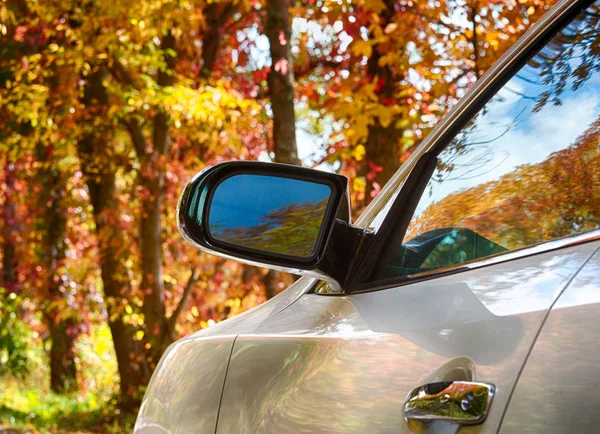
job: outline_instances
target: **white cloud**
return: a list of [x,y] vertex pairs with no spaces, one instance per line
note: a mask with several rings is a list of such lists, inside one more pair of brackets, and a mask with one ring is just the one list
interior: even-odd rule
[[[537,113],[530,113],[536,102],[522,97],[526,90],[516,84],[516,79],[507,85],[513,92],[502,89],[492,103],[488,104],[487,112],[477,120],[475,129],[469,136],[468,144],[472,144],[472,150],[456,161],[464,166],[454,171],[446,181],[434,185],[432,195],[423,203],[419,204],[418,210],[422,211],[433,202],[440,200],[449,194],[494,180],[514,171],[516,167],[527,164],[536,164],[545,160],[553,153],[569,147],[600,117],[600,96],[593,83],[588,82],[578,92],[564,93],[562,105],[556,106],[550,101]],[[475,160],[486,164],[467,164]]]

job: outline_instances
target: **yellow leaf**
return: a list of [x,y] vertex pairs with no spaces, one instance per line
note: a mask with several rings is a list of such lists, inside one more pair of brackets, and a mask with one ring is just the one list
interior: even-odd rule
[[370,42],[371,41],[356,40],[358,41],[353,42],[351,50],[352,50],[353,55],[370,57],[372,53],[372,46]]
[[405,129],[409,127],[410,126],[410,122],[409,119],[404,118],[402,119],[401,119],[395,123],[395,128],[398,129]]
[[382,127],[386,128],[392,123],[393,119],[393,113],[389,110],[383,109],[379,109],[377,112],[379,118],[379,122]]
[[364,146],[360,144],[356,146],[352,152],[352,157],[357,161],[362,161],[366,155],[366,151]]
[[355,192],[365,192],[367,183],[366,184],[366,179],[363,177],[355,177],[353,181],[353,188]]
[[140,330],[139,329],[136,333],[135,338],[136,336],[136,340],[141,341],[143,339],[144,335],[144,331]]

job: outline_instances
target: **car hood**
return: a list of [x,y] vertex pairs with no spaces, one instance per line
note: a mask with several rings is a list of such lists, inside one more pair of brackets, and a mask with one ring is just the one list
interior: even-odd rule
[[238,316],[192,334],[174,343],[166,350],[153,375],[143,400],[134,430],[135,434],[215,432],[223,386],[231,353],[236,337],[248,328],[256,326],[269,317],[285,309],[314,286],[316,279],[301,278],[282,293],[265,303]]

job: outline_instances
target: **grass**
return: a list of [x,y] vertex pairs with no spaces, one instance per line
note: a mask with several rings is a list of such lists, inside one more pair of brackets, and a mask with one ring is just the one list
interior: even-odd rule
[[110,339],[110,332],[106,326],[95,327],[88,335],[79,339],[77,353],[80,390],[75,393],[60,395],[51,392],[48,387],[49,381],[48,363],[43,343],[33,341],[28,350],[29,366],[29,373],[21,379],[7,375],[0,377],[0,433],[53,433],[57,434],[76,433],[131,433],[135,416],[125,414],[120,410],[116,398],[118,379],[116,363]]
[[134,415],[123,415],[116,405],[116,399],[108,402],[99,401],[93,393],[77,393],[66,395],[59,395],[40,389],[33,389],[24,390],[20,388],[20,383],[13,379],[4,378],[1,382],[0,403],[0,427],[22,433],[70,433],[77,432],[118,433],[131,432],[134,419]]

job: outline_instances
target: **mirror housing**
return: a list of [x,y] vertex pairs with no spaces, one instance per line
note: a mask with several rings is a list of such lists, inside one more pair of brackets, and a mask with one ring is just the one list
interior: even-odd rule
[[208,253],[250,264],[323,279],[330,283],[333,291],[339,292],[347,278],[351,263],[360,242],[366,232],[350,225],[349,210],[348,179],[339,175],[286,164],[238,161],[223,163],[207,168],[199,173],[189,182],[180,198],[177,211],[179,229],[183,237],[194,246]]

